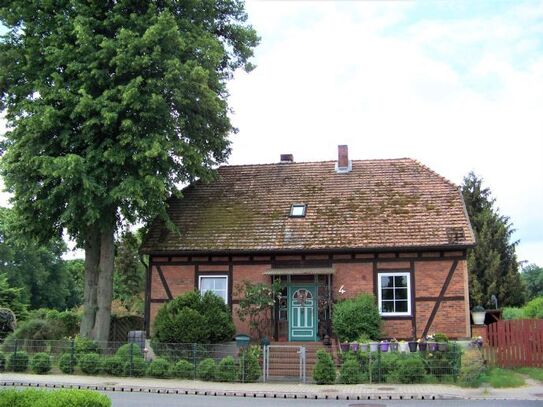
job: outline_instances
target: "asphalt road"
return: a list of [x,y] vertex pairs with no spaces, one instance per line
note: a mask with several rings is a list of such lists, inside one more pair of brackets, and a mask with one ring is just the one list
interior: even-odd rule
[[312,400],[294,400],[255,398],[173,395],[163,394],[141,393],[104,392],[111,398],[113,407],[146,407],[150,406],[161,407],[260,407],[337,407],[413,407],[417,406],[426,407],[459,407],[463,406],[476,407],[543,407],[543,401],[479,400],[438,400],[432,401],[428,400],[360,401]]

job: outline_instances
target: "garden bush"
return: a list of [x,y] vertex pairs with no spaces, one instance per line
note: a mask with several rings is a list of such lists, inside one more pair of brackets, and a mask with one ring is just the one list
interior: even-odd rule
[[86,354],[82,354],[78,359],[78,363],[80,368],[83,373],[90,375],[95,375],[100,372],[101,364],[101,360],[100,356],[96,353],[88,353]]
[[150,363],[147,369],[147,374],[152,377],[161,378],[166,378],[170,376],[171,366],[169,362],[165,359],[161,358],[157,358]]
[[464,352],[462,356],[462,360],[459,377],[459,384],[468,387],[477,387],[481,384],[482,376],[486,370],[481,352],[477,349],[469,349]]
[[77,360],[75,356],[76,355],[72,355],[69,353],[65,353],[60,356],[58,363],[59,364],[59,368],[63,373],[68,374],[73,374],[77,365]]
[[523,306],[525,316],[530,319],[543,319],[543,296],[541,297],[537,297],[528,302],[524,307]]
[[313,373],[313,380],[318,384],[333,384],[336,380],[336,369],[334,363],[330,354],[326,351],[321,349],[317,351],[317,361],[314,368]]
[[346,341],[351,342],[363,335],[377,340],[380,336],[381,330],[381,318],[373,295],[369,294],[362,294],[354,298],[341,301],[334,305],[334,311],[332,315],[332,323],[334,331],[341,341]]
[[186,360],[180,359],[174,366],[172,370],[173,376],[178,378],[185,379],[193,379],[195,374],[195,370],[194,365]]
[[32,358],[30,364],[31,369],[34,373],[39,374],[43,374],[47,373],[51,370],[52,366],[51,357],[46,353],[41,352],[35,354]]
[[124,363],[123,373],[125,376],[140,377],[144,377],[147,367],[147,365],[143,358],[134,358],[131,363],[129,360]]
[[6,370],[6,359],[4,354],[0,352],[0,372],[2,372]]
[[116,351],[115,355],[125,362],[130,360],[130,355],[132,352],[132,356],[135,360],[135,358],[143,358],[143,354],[141,350],[140,346],[134,343],[128,343],[123,345]]
[[505,307],[504,309],[503,307],[502,315],[504,320],[512,320],[525,319],[527,318],[524,312],[524,308],[510,307]]
[[343,384],[357,384],[362,383],[368,380],[367,376],[362,372],[361,367],[357,359],[353,357],[350,357],[345,360],[340,369],[339,382]]
[[122,376],[124,369],[124,361],[120,357],[116,356],[111,356],[109,357],[103,357],[101,365],[101,370],[106,374],[114,376]]
[[196,371],[197,377],[202,380],[207,381],[211,381],[215,379],[216,370],[216,366],[215,362],[212,358],[208,358],[201,361],[198,365]]
[[240,355],[241,360],[240,363],[240,380],[243,382],[256,382],[260,378],[261,372],[261,367],[259,363],[260,355],[260,348],[257,346],[251,346],[247,349],[243,349]]
[[154,321],[155,336],[156,340],[162,343],[216,343],[231,339],[235,333],[235,329],[229,307],[224,303],[223,299],[210,292],[203,294],[197,291],[193,291],[184,294],[167,303],[160,308]]
[[19,351],[16,353],[10,354],[8,358],[7,368],[11,371],[18,372],[23,372],[27,370],[29,361],[29,357],[27,353],[23,351]]
[[12,310],[8,308],[0,307],[0,340],[2,340],[16,329],[16,317]]
[[216,370],[216,379],[221,382],[234,382],[238,380],[239,372],[238,368],[234,359],[232,356],[225,356],[219,363]]
[[395,372],[389,377],[397,379],[395,381],[403,384],[420,383],[424,381],[426,375],[426,371],[424,363],[419,357],[414,356],[412,357],[402,358],[398,360]]
[[28,389],[20,390],[11,389],[0,391],[0,406],[23,407],[111,407],[111,400],[106,396],[95,391],[85,390],[57,390],[53,391],[45,390]]
[[31,319],[19,323],[15,331],[7,336],[4,341],[2,347],[4,351],[13,351],[15,348],[15,344],[17,341],[17,348],[27,351],[35,352],[40,351],[45,351],[47,348],[47,344],[43,341],[58,340],[63,339],[64,333],[64,328],[62,327],[60,322],[41,320],[43,319]]
[[78,336],[76,336],[74,340],[74,345],[75,353],[78,357],[81,355],[88,354],[92,353],[99,354],[101,350],[99,344],[95,341],[91,339]]

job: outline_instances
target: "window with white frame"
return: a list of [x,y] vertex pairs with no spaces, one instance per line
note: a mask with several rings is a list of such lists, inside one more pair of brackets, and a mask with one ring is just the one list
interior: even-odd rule
[[199,289],[202,294],[208,291],[212,292],[223,299],[225,303],[228,303],[228,275],[200,275],[199,278]]
[[411,315],[411,291],[410,272],[387,272],[387,273],[378,273],[378,293],[379,309],[382,316],[407,316]]

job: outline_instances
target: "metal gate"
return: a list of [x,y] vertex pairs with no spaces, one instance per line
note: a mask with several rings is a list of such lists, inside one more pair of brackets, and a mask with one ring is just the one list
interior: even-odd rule
[[279,345],[269,345],[263,347],[263,375],[262,373],[263,382],[267,382],[271,380],[287,381],[292,380],[297,380],[301,383],[306,383],[306,348],[303,346]]

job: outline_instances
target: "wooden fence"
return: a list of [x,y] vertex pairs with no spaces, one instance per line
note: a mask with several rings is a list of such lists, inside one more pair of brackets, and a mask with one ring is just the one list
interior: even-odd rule
[[519,367],[543,367],[543,320],[501,320],[487,326],[487,342],[483,348],[484,355],[485,359],[489,365],[508,368]]

